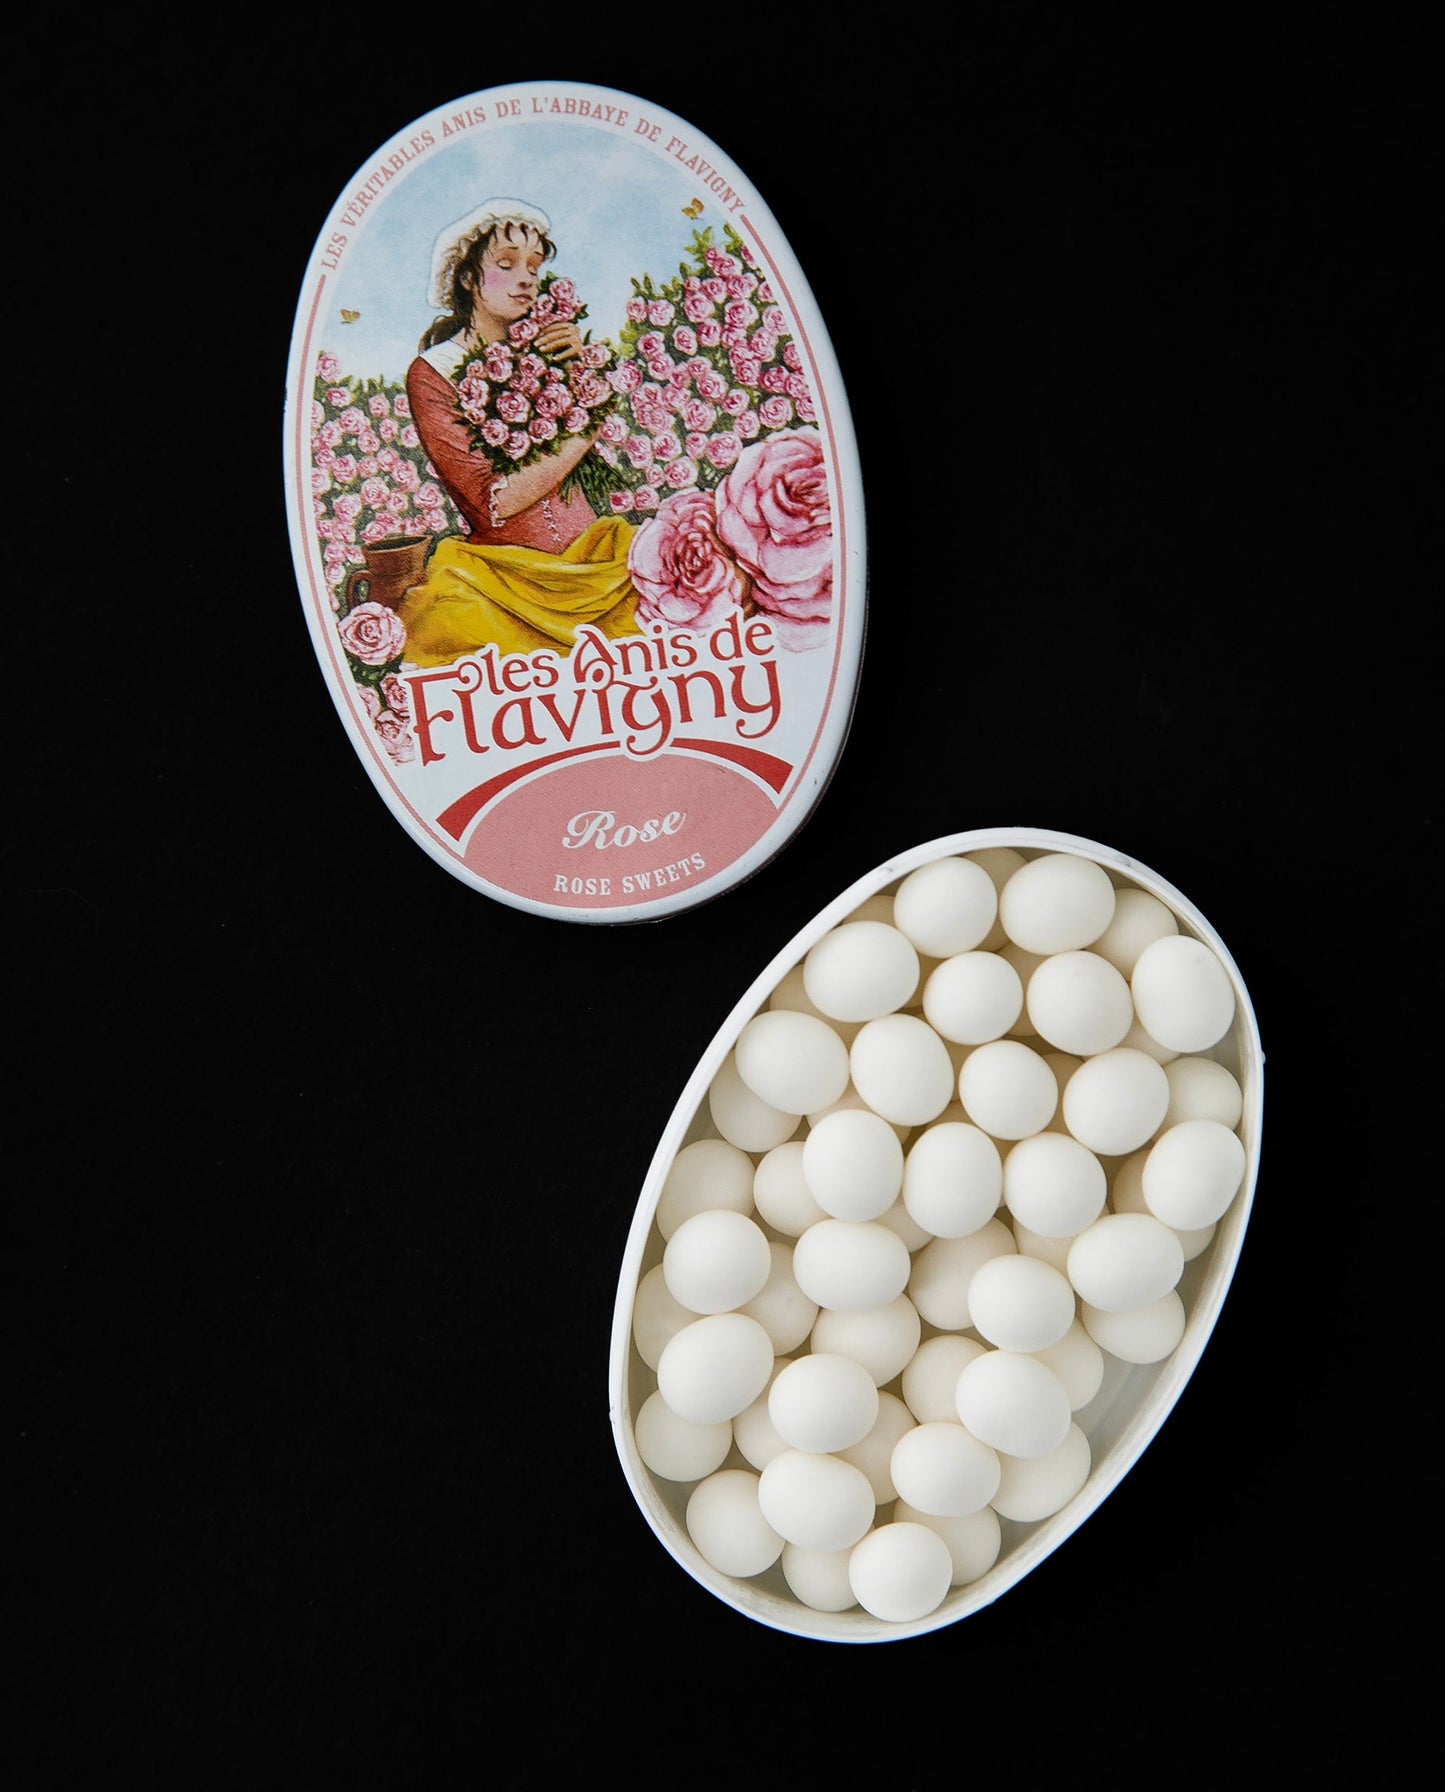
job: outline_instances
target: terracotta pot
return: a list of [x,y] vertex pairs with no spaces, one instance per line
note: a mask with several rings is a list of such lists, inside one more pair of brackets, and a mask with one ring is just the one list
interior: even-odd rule
[[349,570],[343,589],[344,608],[347,612],[361,602],[373,601],[395,609],[407,591],[421,580],[430,543],[428,538],[392,536],[364,545],[362,549],[366,565]]

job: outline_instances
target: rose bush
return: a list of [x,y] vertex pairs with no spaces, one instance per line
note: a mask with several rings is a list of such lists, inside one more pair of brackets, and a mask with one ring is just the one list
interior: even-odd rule
[[746,577],[718,540],[713,495],[694,487],[668,498],[657,514],[635,537],[628,567],[638,593],[637,616],[644,621],[658,620],[675,627],[709,628],[742,602],[746,589]]

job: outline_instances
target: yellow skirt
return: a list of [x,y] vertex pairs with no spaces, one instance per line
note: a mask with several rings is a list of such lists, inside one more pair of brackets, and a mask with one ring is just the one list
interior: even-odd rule
[[636,595],[628,573],[627,555],[634,527],[621,518],[599,518],[559,554],[521,546],[486,546],[461,537],[442,537],[431,556],[423,582],[408,591],[397,608],[407,632],[406,658],[422,668],[444,664],[491,643],[503,654],[522,654],[548,647],[570,653],[578,626],[589,623],[609,637],[642,632],[634,617]]

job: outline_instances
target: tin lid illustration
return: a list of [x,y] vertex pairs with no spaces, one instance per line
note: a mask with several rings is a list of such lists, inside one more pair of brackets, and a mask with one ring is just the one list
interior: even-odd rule
[[630,94],[583,84],[540,82],[476,92],[421,118],[363,162],[323,225],[304,278],[291,343],[284,434],[286,497],[296,575],[313,645],[347,734],[393,816],[436,862],[489,898],[539,915],[602,924],[658,919],[715,898],[761,868],[797,834],[826,788],[849,729],[861,664],[866,600],[865,524],[856,443],[839,369],[805,276],[762,197],[726,153],[672,113]]

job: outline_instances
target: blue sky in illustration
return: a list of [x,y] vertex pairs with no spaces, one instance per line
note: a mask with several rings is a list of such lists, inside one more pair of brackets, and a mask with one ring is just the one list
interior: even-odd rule
[[[634,276],[650,272],[660,284],[674,275],[695,229],[710,223],[721,242],[723,206],[682,163],[634,140],[632,131],[578,120],[519,119],[466,132],[411,162],[366,211],[359,229],[339,217],[355,189],[382,157],[380,153],[358,171],[357,180],[341,196],[318,241],[318,250],[333,229],[346,230],[350,238],[340,268],[326,279],[326,305],[315,340],[337,354],[349,376],[401,379],[425,328],[438,314],[428,305],[429,268],[437,232],[489,197],[504,196],[528,201],[549,215],[558,252],[551,268],[573,279],[588,309],[586,325],[594,337],[616,337]],[[707,140],[690,133],[688,142],[746,195],[754,216],[758,205],[739,173]],[[683,212],[696,197],[706,202],[696,223]],[[677,124],[664,115],[663,146]],[[359,313],[354,323],[341,323],[341,308]],[[438,137],[445,110],[428,120]]]

